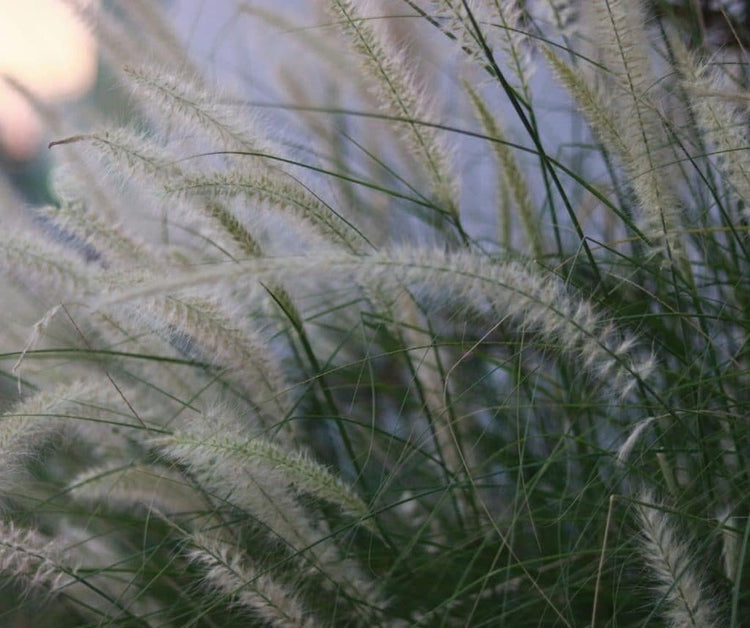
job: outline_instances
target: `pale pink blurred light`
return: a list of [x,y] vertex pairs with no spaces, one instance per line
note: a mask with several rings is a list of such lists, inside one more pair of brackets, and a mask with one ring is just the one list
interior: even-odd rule
[[[51,104],[73,100],[83,95],[94,83],[97,70],[96,42],[64,0],[0,0],[0,75],[8,75],[20,82],[43,102]],[[0,80],[0,143],[4,152],[18,160],[29,160],[38,149],[42,133],[42,124],[32,107],[16,92]]]

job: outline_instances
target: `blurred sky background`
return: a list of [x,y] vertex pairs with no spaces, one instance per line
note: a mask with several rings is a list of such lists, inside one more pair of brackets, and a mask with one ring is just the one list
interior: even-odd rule
[[[245,100],[252,105],[292,102],[295,96],[305,95],[309,103],[324,106],[335,103],[329,90],[334,83],[326,73],[344,71],[344,64],[321,64],[309,42],[336,27],[321,9],[322,3],[287,0],[281,2],[262,0],[162,0],[158,2],[185,47],[190,61],[224,89],[222,94]],[[0,73],[18,79],[46,104],[66,108],[68,112],[98,110],[109,116],[124,104],[126,94],[116,93],[106,67],[97,62],[101,54],[86,28],[67,6],[67,0],[0,0]],[[49,166],[47,142],[58,138],[46,131],[31,107],[12,89],[4,85],[0,95],[0,168],[29,205],[51,202],[46,183]],[[273,140],[286,144],[304,145],[304,130],[293,115],[278,108],[259,106],[254,111]],[[427,27],[420,32],[419,52],[435,54],[422,60],[433,67],[435,76],[450,76],[451,47],[430,44],[437,36]],[[462,168],[480,175],[479,166],[484,160],[478,152],[469,150],[459,158]],[[403,17],[405,11],[400,0],[383,2],[381,12]],[[481,198],[485,177],[474,176],[474,184],[465,188]],[[71,116],[67,126],[71,134],[87,131],[89,122],[82,119],[78,126],[70,126]],[[448,107],[454,118],[441,121],[460,125],[464,112]],[[103,2],[116,11],[121,0],[70,0],[76,2]],[[440,95],[450,100],[453,86],[445,84]],[[480,218],[467,208],[465,218],[470,223]],[[263,17],[273,13],[282,18],[276,22]],[[334,96],[348,103],[346,93]],[[397,17],[394,28],[400,28]]]
[[[318,106],[358,106],[348,94],[332,93],[331,73],[351,71],[343,54],[321,55],[309,43],[312,36],[325,44],[325,30],[336,28],[319,7],[325,3],[298,0],[158,0],[161,7],[187,51],[189,60],[223,88],[222,95],[244,101],[265,124],[264,131],[280,144],[307,150],[305,131],[296,117],[282,109],[260,105],[306,102]],[[76,111],[101,112],[110,118],[127,115],[127,94],[118,91],[92,37],[67,5],[102,2],[116,12],[133,0],[0,0],[0,73],[23,82],[43,103]],[[47,142],[57,138],[45,130],[29,105],[16,92],[0,80],[0,168],[27,204],[50,202],[46,182],[49,165]],[[455,49],[422,20],[404,20],[405,6],[401,0],[386,0],[378,4],[382,14],[396,16],[388,26],[401,34],[436,80],[440,106],[436,121],[462,128],[477,128],[470,110],[456,98],[463,91],[457,80]],[[576,116],[571,116],[567,98],[543,65],[538,63],[531,86],[547,151],[555,157],[573,156],[593,181],[605,170],[595,150],[590,164],[581,146],[591,138]],[[456,162],[461,171],[463,219],[468,231],[481,234],[495,210],[481,205],[493,196],[495,175],[490,168],[486,144],[452,134],[449,138],[456,143]],[[530,145],[502,91],[490,85],[485,96],[493,102],[511,140]],[[748,19],[746,0],[710,0],[705,6],[721,5],[724,11],[744,11],[742,19]],[[65,128],[71,134],[89,130],[93,116],[76,121],[73,115]],[[519,154],[519,159],[534,167],[534,156]],[[261,17],[272,13],[281,18],[274,21]],[[342,129],[348,122],[341,116]],[[544,204],[542,195],[534,200]]]

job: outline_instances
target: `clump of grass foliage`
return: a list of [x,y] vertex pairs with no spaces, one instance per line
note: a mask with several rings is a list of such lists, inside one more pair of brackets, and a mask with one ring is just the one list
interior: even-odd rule
[[114,8],[80,4],[79,14],[100,37],[106,67],[130,112],[125,123],[40,109],[53,134],[50,207],[26,207],[3,188],[0,263],[3,283],[0,562],[0,623],[7,626],[408,626],[740,626],[750,611],[748,568],[750,461],[748,333],[750,310],[750,179],[748,66],[738,21],[725,11],[730,36],[717,48],[699,2],[454,0],[326,1],[307,3],[313,26],[272,4],[234,3],[234,29],[273,28],[290,49],[275,102],[253,103],[201,72],[153,4],[127,1]]

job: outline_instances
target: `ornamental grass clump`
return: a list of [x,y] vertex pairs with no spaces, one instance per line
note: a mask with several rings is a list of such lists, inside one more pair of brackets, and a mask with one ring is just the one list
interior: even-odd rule
[[292,14],[276,3],[225,2],[233,11],[228,34],[275,33],[262,58],[266,73],[279,66],[272,98],[259,93],[240,62],[229,69],[192,56],[154,2],[139,0],[122,7],[69,2],[100,39],[108,94],[121,95],[120,123],[105,109],[46,111],[22,85],[13,85],[45,118],[51,134],[48,202],[36,208],[0,190],[0,217],[15,230],[0,237],[0,285],[4,307],[0,361],[0,623],[66,626],[741,626],[750,609],[748,562],[750,471],[748,324],[750,317],[748,72],[741,18],[702,2],[317,0]]

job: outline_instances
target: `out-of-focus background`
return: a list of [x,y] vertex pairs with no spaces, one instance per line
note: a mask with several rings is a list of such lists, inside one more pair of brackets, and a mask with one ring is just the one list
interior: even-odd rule
[[[127,110],[127,95],[120,94],[105,63],[106,55],[97,44],[92,33],[92,23],[86,23],[82,13],[103,3],[110,11],[119,12],[118,3],[103,0],[0,0],[0,171],[25,201],[36,204],[48,201],[46,176],[48,171],[47,143],[57,138],[36,110],[40,108],[66,113],[66,130],[86,131],[91,125],[86,119],[98,119],[100,114],[110,117],[122,116]],[[162,0],[158,3],[173,27],[175,35],[185,47],[189,60],[211,76],[226,82],[243,95],[269,101],[279,101],[274,82],[283,72],[282,59],[287,59],[297,33],[290,31],[280,38],[279,29],[257,28],[264,20],[264,10],[253,3],[194,0]],[[293,16],[294,29],[312,27],[314,18],[309,3],[287,0],[273,9]],[[78,116],[78,125],[69,123]]]
[[[110,12],[127,14],[129,5],[109,0],[0,0],[0,75],[7,80],[0,80],[0,175],[24,204],[39,205],[55,201],[49,190],[49,141],[102,127],[102,119],[122,119],[129,116],[128,95],[120,90],[108,62],[107,47],[111,48],[118,35],[106,33],[108,46],[98,47],[91,30],[98,28],[94,17],[87,24],[85,16],[101,4]],[[296,0],[273,2],[258,0],[161,0],[158,4],[173,29],[174,54],[183,56],[185,67],[195,66],[226,89],[228,97],[243,99],[263,120],[266,128],[280,143],[295,144],[297,118],[276,105],[287,103],[326,107],[348,103],[347,94],[333,93],[342,83],[326,79],[329,73],[353,71],[345,65],[320,67],[309,43],[327,29],[335,30],[321,3]],[[705,44],[717,51],[737,50],[746,43],[743,39],[750,17],[749,0],[652,0],[647,3],[651,12],[668,12],[691,33],[696,44]],[[589,140],[586,130],[572,125],[564,94],[543,67],[532,79],[546,114],[539,119],[550,150],[558,152]],[[487,219],[475,198],[486,198],[493,174],[486,171],[488,160],[472,149],[463,151],[459,145],[463,185],[463,218],[470,232],[486,228]],[[398,40],[420,54],[420,62],[437,70],[432,76],[450,75],[447,65],[456,61],[444,55],[445,46],[434,45],[438,33],[413,28],[414,20],[387,20]],[[508,102],[495,102],[511,138],[524,142],[525,136]],[[402,0],[386,0],[373,4],[374,15],[398,18],[408,12]],[[472,115],[458,107],[445,112],[444,123],[463,126]],[[47,106],[54,116],[64,112],[64,124],[53,130],[34,109]],[[586,163],[587,172],[601,171],[601,162]],[[447,84],[439,86],[447,100],[455,86]],[[34,106],[19,90],[19,86],[29,91],[37,101]],[[134,0],[133,6],[145,5],[141,0]],[[152,51],[156,62],[161,51]],[[118,55],[119,64],[127,54]]]
[[[17,87],[28,90],[37,101],[36,106],[67,111],[65,131],[85,132],[102,113],[109,117],[127,116],[127,95],[120,93],[106,66],[106,53],[100,49],[80,14],[102,2],[111,12],[126,11],[126,5],[109,0],[0,0],[0,78],[0,144],[0,171],[26,203],[38,204],[50,201],[46,179],[48,171],[47,142],[57,138]],[[326,85],[323,74],[304,71],[311,49],[304,46],[305,36],[332,27],[319,3],[288,0],[282,2],[201,0],[162,0],[158,3],[170,22],[187,55],[184,63],[195,65],[250,103],[263,105],[313,97],[324,105]],[[680,18],[694,35],[697,43],[708,42],[714,50],[731,49],[743,45],[750,15],[748,0],[652,0],[648,3],[650,11],[667,12]],[[394,29],[403,28],[407,45],[418,45],[421,51],[430,51],[429,36],[422,37],[401,20],[393,19]],[[407,12],[403,0],[388,0],[377,3],[379,16],[398,16]],[[567,126],[554,106],[554,94],[544,93],[550,102],[549,137]],[[258,111],[278,124],[280,135],[285,132],[283,111],[260,107]],[[425,62],[434,65],[449,61],[438,56]],[[565,135],[557,137],[557,144],[563,146],[572,139]],[[552,84],[547,76],[539,76],[536,82]],[[470,189],[482,187],[481,175]],[[472,170],[471,155],[467,155],[466,167]],[[408,41],[420,36],[419,42]]]
[[[97,70],[97,53],[94,38],[66,5],[58,0],[27,0],[23,2],[1,0],[0,5],[0,72],[15,79],[34,93],[45,103],[54,104],[78,99],[94,86]],[[11,159],[21,162],[31,159],[40,148],[42,130],[40,120],[29,103],[6,83],[0,86],[0,139],[5,154]]]

